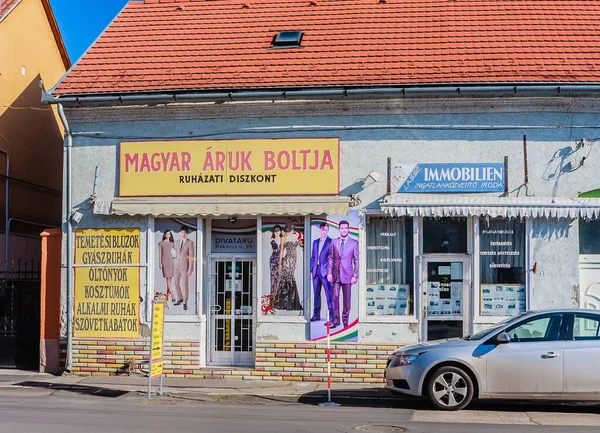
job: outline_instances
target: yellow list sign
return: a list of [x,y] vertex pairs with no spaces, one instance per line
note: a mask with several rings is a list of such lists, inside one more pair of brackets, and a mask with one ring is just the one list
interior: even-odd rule
[[76,231],[75,248],[75,264],[86,266],[75,267],[75,314],[74,337],[119,338],[137,338],[139,334],[139,311],[140,267],[127,265],[140,263],[140,229],[81,229]]
[[154,361],[153,360],[150,374],[151,372],[151,377],[154,377],[161,376],[163,372],[163,361],[161,360],[159,361]]
[[164,319],[164,308],[165,304],[162,302],[153,302],[152,333],[152,346],[151,357],[152,361],[162,359],[163,349],[163,341]]
[[120,146],[119,196],[178,196],[211,195],[295,195],[339,194],[339,138],[315,139],[297,139],[216,140],[196,141],[143,142],[122,142]]

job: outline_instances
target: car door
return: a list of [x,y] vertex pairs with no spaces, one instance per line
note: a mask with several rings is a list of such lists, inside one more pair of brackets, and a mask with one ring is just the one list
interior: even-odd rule
[[552,313],[529,317],[505,329],[512,341],[504,344],[499,344],[494,347],[486,354],[487,362],[486,386],[488,394],[497,396],[528,397],[542,396],[553,397],[561,397],[563,390],[563,359],[565,343],[566,322],[562,313]]
[[573,316],[573,323],[565,346],[564,363],[564,373],[565,395],[567,399],[580,399],[584,397],[591,397],[600,398],[600,374],[598,374],[598,365],[600,358],[600,314],[585,312],[575,312]]

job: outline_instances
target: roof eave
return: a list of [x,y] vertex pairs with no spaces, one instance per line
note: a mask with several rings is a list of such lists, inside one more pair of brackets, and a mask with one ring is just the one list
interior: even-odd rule
[[349,86],[298,88],[287,87],[266,89],[262,88],[226,89],[201,91],[183,90],[165,91],[55,95],[45,92],[43,96],[43,102],[49,104],[80,105],[140,105],[191,102],[243,101],[310,99],[318,99],[386,97],[405,97],[409,98],[426,97],[472,97],[523,96],[565,96],[600,94],[600,83],[475,83],[458,83],[449,85],[431,84],[363,87]]

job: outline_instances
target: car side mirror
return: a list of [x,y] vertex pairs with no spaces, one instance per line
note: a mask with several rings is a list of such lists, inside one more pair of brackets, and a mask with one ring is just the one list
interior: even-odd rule
[[511,341],[510,337],[505,331],[502,332],[496,336],[495,341],[498,344],[505,344],[510,342]]

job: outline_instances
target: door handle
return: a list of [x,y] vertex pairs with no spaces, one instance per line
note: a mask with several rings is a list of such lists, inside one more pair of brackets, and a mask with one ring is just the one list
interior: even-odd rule
[[549,352],[542,355],[543,360],[544,359],[558,358],[559,354],[553,352]]

